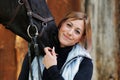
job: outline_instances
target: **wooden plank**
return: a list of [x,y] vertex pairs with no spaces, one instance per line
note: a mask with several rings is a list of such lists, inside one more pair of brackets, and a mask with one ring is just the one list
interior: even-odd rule
[[16,70],[17,64],[16,66],[16,61],[15,46],[14,48],[15,44],[15,35],[13,33],[6,29],[1,25],[0,26],[0,79],[3,80],[16,80]]

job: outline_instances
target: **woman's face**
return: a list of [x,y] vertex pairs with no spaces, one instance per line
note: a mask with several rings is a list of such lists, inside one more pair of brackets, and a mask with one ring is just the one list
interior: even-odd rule
[[73,20],[69,19],[67,20],[63,23],[62,24],[59,30],[58,37],[60,42],[60,46],[63,47],[71,46],[79,42],[81,38],[84,31],[84,21],[82,20]]

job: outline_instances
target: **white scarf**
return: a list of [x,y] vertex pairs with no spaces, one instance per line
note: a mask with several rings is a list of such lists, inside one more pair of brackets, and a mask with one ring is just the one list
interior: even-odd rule
[[[74,77],[78,71],[79,69],[80,63],[82,62],[83,58],[83,57],[87,57],[91,59],[91,57],[89,53],[81,46],[79,44],[75,45],[71,51],[70,51],[66,61],[62,68],[61,67],[60,74],[62,74],[62,76],[64,79],[65,80],[73,80],[74,78]],[[36,57],[35,57],[31,65],[32,66],[33,74],[33,80],[38,80],[38,65]],[[42,73],[41,71],[42,74],[44,69],[44,64],[43,66],[42,61],[43,57],[40,56],[39,59]],[[29,76],[29,80],[32,80],[30,78],[30,74]],[[42,79],[43,78],[39,79],[42,80]]]
[[69,54],[65,63],[61,69],[61,72],[60,72],[65,80],[73,80],[75,76],[79,69],[80,64],[85,56],[86,57],[87,57],[91,59],[91,57],[89,53],[81,46],[78,44],[77,45],[73,47],[73,48]]

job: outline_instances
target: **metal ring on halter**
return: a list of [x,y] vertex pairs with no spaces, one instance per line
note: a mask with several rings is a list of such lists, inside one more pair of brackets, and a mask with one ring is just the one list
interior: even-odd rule
[[35,36],[36,35],[38,35],[38,29],[36,25],[32,24],[33,25],[29,25],[27,29],[27,33],[30,38],[32,38],[32,36],[30,34],[30,27],[32,26],[33,27],[34,26],[36,30]]
[[42,26],[46,27],[47,25],[47,23],[46,22],[42,22]]
[[18,3],[21,5],[25,4],[20,0],[18,0]]

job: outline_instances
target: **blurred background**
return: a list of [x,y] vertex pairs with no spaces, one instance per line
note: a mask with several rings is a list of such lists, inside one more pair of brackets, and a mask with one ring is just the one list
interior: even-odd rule
[[[89,53],[91,54],[93,59],[94,69],[92,80],[120,80],[120,0],[47,0],[47,3],[51,12],[53,15],[57,24],[67,12],[74,10],[75,11],[81,11],[87,13],[87,14],[90,18],[92,29],[92,46],[93,44],[92,51]],[[21,69],[22,63],[25,55],[28,49],[28,44],[25,40],[18,36],[13,33],[7,29],[4,28],[2,24],[0,26],[0,80],[17,80],[17,78]]]

